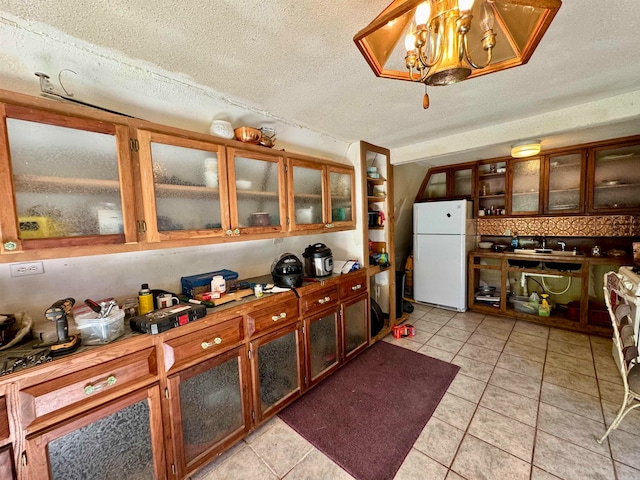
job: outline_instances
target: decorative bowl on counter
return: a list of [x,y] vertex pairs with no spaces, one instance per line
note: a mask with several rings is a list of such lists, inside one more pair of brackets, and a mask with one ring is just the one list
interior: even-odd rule
[[493,242],[483,241],[482,241],[478,243],[478,247],[482,249],[489,249],[493,246]]
[[236,139],[242,142],[247,143],[257,144],[261,139],[262,134],[260,130],[250,127],[243,127],[235,128],[234,133]]

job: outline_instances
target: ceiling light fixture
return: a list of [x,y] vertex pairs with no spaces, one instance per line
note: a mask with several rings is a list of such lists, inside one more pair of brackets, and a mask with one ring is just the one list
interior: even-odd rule
[[354,41],[376,75],[381,77],[425,83],[424,108],[429,108],[429,98],[426,90],[427,86],[447,85],[488,73],[492,73],[526,63],[531,56],[561,5],[561,0],[395,0],[355,37]]
[[541,149],[541,145],[539,139],[534,141],[530,141],[522,142],[512,145],[511,150],[511,156],[515,158],[524,158],[534,156],[540,153]]

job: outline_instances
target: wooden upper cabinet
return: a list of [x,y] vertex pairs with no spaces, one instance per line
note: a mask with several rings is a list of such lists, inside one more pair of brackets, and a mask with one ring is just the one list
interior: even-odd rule
[[640,138],[636,137],[632,140],[617,144],[599,147],[594,147],[589,150],[589,158],[588,209],[592,212],[620,212],[637,211],[640,207]]
[[557,214],[580,213],[584,212],[585,206],[586,160],[586,150],[582,149],[577,151],[560,152],[544,156],[543,169],[544,167],[543,178],[547,178],[543,185],[543,212],[550,214]]
[[331,163],[322,163],[299,155],[287,159],[288,214],[289,220],[289,231],[302,231],[337,228],[353,228],[355,224],[355,183],[353,167],[339,165]]
[[542,179],[541,170],[541,157],[534,157],[523,159],[513,159],[509,161],[510,208],[511,215],[537,214],[541,212],[541,203],[540,196]]
[[486,215],[495,215],[502,214],[508,210],[507,183],[507,168],[508,160],[504,159],[497,159],[499,160],[483,161],[479,162],[477,169],[478,185],[477,191],[478,199],[478,212],[475,214]]
[[429,171],[418,194],[416,202],[443,199],[466,198],[473,198],[475,194],[476,176],[476,163],[471,164],[463,164],[450,167],[434,168]]
[[279,233],[286,230],[286,182],[284,164],[284,158],[278,155],[266,154],[229,147],[228,152],[228,181],[229,187],[231,231],[231,235]]
[[146,227],[146,241],[152,242],[200,237],[220,237],[230,228],[226,175],[225,148],[221,145],[144,130],[138,130],[141,188],[142,202]]
[[137,242],[134,208],[134,190],[129,141],[129,129],[128,125],[71,116],[49,110],[4,103],[0,105],[2,120],[0,127],[0,229],[2,237],[1,253],[8,253],[63,248],[73,249],[79,246],[101,246]]

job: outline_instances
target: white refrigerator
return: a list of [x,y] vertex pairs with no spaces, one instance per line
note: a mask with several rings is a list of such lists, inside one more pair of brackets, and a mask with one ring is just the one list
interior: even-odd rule
[[413,233],[414,262],[413,267],[414,299],[418,302],[426,303],[462,312],[467,310],[467,258],[475,243],[475,224],[472,218],[472,202],[465,200],[454,200],[452,201],[429,202],[414,204]]

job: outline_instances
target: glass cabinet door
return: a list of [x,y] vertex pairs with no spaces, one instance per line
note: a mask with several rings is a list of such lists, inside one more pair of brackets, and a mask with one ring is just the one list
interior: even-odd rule
[[276,332],[261,337],[251,342],[253,381],[254,379],[254,406],[256,414],[256,423],[260,423],[277,412],[281,408],[292,401],[300,395],[302,390],[302,373],[300,369],[301,351],[302,353],[300,327],[298,323],[288,327],[284,327]]
[[354,177],[352,169],[342,169],[337,167],[329,166],[327,169],[329,176],[330,208],[330,224],[355,224],[355,220],[353,206],[355,205],[354,188]]
[[266,155],[254,152],[233,149],[229,149],[229,165],[228,169],[231,227],[235,236],[241,233],[270,233],[283,231],[286,226],[284,162],[283,157]]
[[[0,215],[0,226],[6,251],[54,246],[136,242],[135,215],[133,208],[133,183],[128,145],[128,127],[91,120],[66,117],[5,104],[6,130],[1,133],[8,140],[0,149],[0,162],[10,165],[5,171],[13,177],[0,179],[2,190],[0,194],[4,211]],[[74,236],[72,243],[65,239]]]
[[422,193],[421,199],[424,200],[433,199],[446,198],[447,194],[447,174],[446,170],[441,172],[435,172],[430,174]]
[[585,177],[584,164],[584,156],[582,152],[553,155],[548,158],[548,189],[545,209],[547,213],[577,213],[583,210],[584,179]]
[[452,181],[452,196],[458,198],[462,197],[469,198],[473,196],[474,192],[473,186],[474,184],[474,167],[465,167],[463,168],[452,169],[451,173]]
[[640,144],[628,144],[614,147],[594,149],[590,154],[592,161],[592,185],[593,197],[589,201],[591,211],[620,211],[636,209],[640,207]]
[[540,158],[536,157],[531,159],[510,161],[511,179],[511,214],[531,214],[538,213],[540,209]]
[[189,368],[169,378],[169,386],[172,416],[175,420],[173,426],[177,427],[173,433],[179,460],[179,476],[187,475],[196,466],[194,462],[204,453],[214,454],[215,448],[221,446],[223,442],[244,435],[249,429],[245,407],[244,363],[246,356],[244,348],[239,348]]
[[301,230],[316,229],[325,222],[326,217],[324,213],[326,193],[323,179],[324,175],[324,167],[320,164],[294,159],[290,159],[288,174],[289,192],[289,202],[290,208],[289,213],[292,230]]
[[226,186],[226,170],[223,147],[205,142],[171,136],[154,132],[138,131],[143,202],[147,227],[146,240],[153,241],[187,238],[198,236],[221,236],[228,225]]
[[29,478],[60,480],[81,479],[105,479],[109,478],[130,479],[144,479],[165,478],[166,474],[163,440],[160,427],[161,423],[159,387],[155,386],[120,398],[115,401],[65,423],[53,427],[27,441],[27,451]]
[[348,359],[366,347],[368,343],[369,322],[368,321],[367,299],[366,297],[359,300],[343,305],[343,327],[345,359]]
[[310,385],[315,384],[335,369],[339,363],[339,334],[338,315],[336,311],[332,311],[321,317],[308,318],[305,320],[307,332],[307,342],[308,352]]

